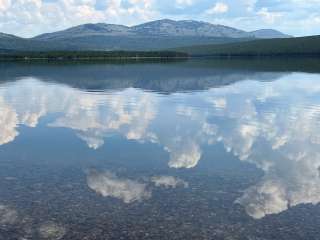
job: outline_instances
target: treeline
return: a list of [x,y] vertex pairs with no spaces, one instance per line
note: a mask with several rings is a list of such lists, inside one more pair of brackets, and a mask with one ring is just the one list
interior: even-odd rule
[[312,36],[310,37],[289,38],[285,39],[275,39],[257,40],[245,42],[217,45],[210,45],[194,46],[182,48],[174,49],[177,51],[185,52],[189,54],[194,57],[208,57],[212,56],[231,57],[243,56],[262,57],[298,57],[303,56],[316,57],[320,57],[320,36]]
[[184,58],[188,58],[189,55],[186,53],[174,51],[53,51],[37,52],[33,51],[27,52],[10,52],[2,51],[0,54],[0,60],[54,60],[90,60],[126,59],[165,59]]

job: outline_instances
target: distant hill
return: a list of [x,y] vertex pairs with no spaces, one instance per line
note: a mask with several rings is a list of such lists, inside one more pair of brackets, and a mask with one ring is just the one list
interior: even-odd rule
[[270,29],[263,29],[259,30],[253,31],[250,33],[253,34],[254,37],[260,39],[264,39],[281,38],[292,38],[292,36],[288,35],[285,34],[276,30]]
[[220,25],[216,25],[204,22],[194,21],[177,21],[165,19],[145,23],[137,26],[129,27],[121,25],[106,24],[102,23],[94,24],[86,24],[74,27],[58,32],[44,34],[34,37],[34,39],[41,40],[63,40],[73,38],[77,38],[89,36],[102,36],[141,37],[203,37],[226,38],[252,38],[254,34],[233,28]]
[[61,31],[51,33],[47,33],[28,39],[20,38],[12,35],[0,34],[0,49],[30,51],[64,50],[81,51],[83,50],[88,51],[94,50],[101,51],[128,50],[132,51],[151,50],[157,50],[195,45],[218,44],[248,41],[258,38],[290,37],[274,30],[264,30],[253,32],[249,32],[221,25],[217,25],[205,22],[188,20],[177,21],[165,19],[150,22],[130,27],[127,26],[101,23],[93,24],[86,24],[74,27]]
[[309,37],[305,37],[282,39],[269,39],[257,40],[246,42],[225,44],[219,45],[211,45],[196,46],[184,47],[175,49],[176,51],[185,52],[193,56],[320,56],[320,36],[311,36]]
[[14,35],[2,33],[0,33],[0,39],[4,39],[2,40],[7,39],[17,39],[20,38]]

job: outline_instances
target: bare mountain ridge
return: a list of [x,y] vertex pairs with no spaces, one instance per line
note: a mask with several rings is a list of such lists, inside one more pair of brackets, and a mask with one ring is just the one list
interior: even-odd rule
[[60,31],[42,34],[41,35],[26,39],[6,34],[0,34],[0,49],[26,51],[40,51],[57,50],[61,51],[72,50],[80,51],[85,50],[110,51],[111,50],[158,50],[181,47],[196,45],[229,43],[253,40],[257,38],[268,38],[268,32],[271,38],[291,37],[274,30],[264,31],[249,32],[221,25],[217,25],[205,22],[189,20],[176,21],[167,19],[149,22],[131,27],[121,25],[100,23],[94,24],[86,24],[77,26]]
[[288,35],[276,30],[272,29],[262,29],[254,31],[251,32],[255,38],[261,39],[265,39],[282,38],[290,38],[293,36]]
[[95,24],[85,24],[70,28],[62,31],[44,34],[34,37],[34,39],[41,40],[63,39],[70,38],[81,37],[89,35],[98,36],[143,36],[182,37],[216,37],[239,38],[252,38],[262,36],[263,34],[263,38],[268,38],[268,33],[270,33],[270,39],[275,36],[280,38],[289,36],[275,30],[258,30],[253,32],[249,32],[221,25],[217,25],[205,22],[189,20],[176,21],[167,19],[164,19],[145,23],[131,27],[120,25],[99,23]]

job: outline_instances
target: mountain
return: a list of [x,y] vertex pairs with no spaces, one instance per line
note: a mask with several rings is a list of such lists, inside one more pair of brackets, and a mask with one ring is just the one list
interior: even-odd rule
[[264,30],[253,32],[249,32],[221,25],[217,25],[205,22],[188,20],[178,21],[167,19],[163,19],[142,24],[130,27],[122,25],[108,24],[103,23],[79,25],[65,30],[51,33],[47,33],[28,39],[19,38],[12,35],[0,34],[0,49],[34,51],[59,50],[71,50],[75,51],[88,50],[106,51],[115,50],[129,50],[133,51],[142,50],[158,50],[196,45],[218,44],[240,42],[253,40],[262,36],[265,38],[274,38],[276,35],[281,37],[288,36],[274,30]]
[[206,22],[190,21],[177,21],[166,19],[162,20],[158,20],[131,27],[121,25],[105,24],[101,23],[95,24],[87,24],[74,27],[62,31],[43,34],[32,38],[38,40],[61,40],[73,38],[80,38],[90,36],[103,36],[142,37],[204,37],[227,38],[250,38],[254,36],[252,34],[241,30],[220,25],[214,25]]
[[102,23],[94,24],[87,24],[81,25],[57,32],[43,34],[35,37],[32,39],[41,40],[61,40],[73,38],[80,38],[90,36],[103,36],[142,37],[193,37],[236,38],[251,38],[255,37],[260,38],[271,38],[280,37],[278,38],[291,37],[278,31],[270,29],[263,30],[259,30],[252,32],[248,32],[241,30],[221,25],[215,25],[210,23],[198,21],[188,20],[176,21],[168,19],[163,19],[142,24],[131,27],[122,25],[106,24]]
[[207,37],[242,38],[248,38],[252,37],[251,34],[244,31],[233,28],[220,25],[216,25],[205,22],[194,21],[190,20],[175,21],[173,20],[166,19],[150,22],[132,27],[133,32],[139,35],[154,36],[161,36],[192,37]]
[[320,35],[318,36],[303,37],[293,38],[264,39],[258,40],[218,45],[209,45],[197,46],[185,47],[174,49],[176,51],[185,52],[192,56],[258,56],[320,56]]
[[58,32],[42,34],[33,38],[33,40],[42,41],[49,41],[55,43],[59,42],[73,45],[68,47],[73,50],[158,50],[183,46],[188,46],[196,44],[217,44],[251,40],[253,39],[253,35],[244,31],[220,25],[214,25],[209,23],[193,21],[176,21],[165,19],[130,27],[119,25],[99,23],[97,24],[86,24],[74,27]]
[[276,30],[270,29],[262,29],[260,30],[252,31],[251,33],[255,38],[264,39],[282,38],[292,38],[292,36],[288,35]]
[[60,50],[66,50],[71,49],[75,47],[75,45],[68,43],[63,43],[58,41],[54,41],[49,44],[48,41],[44,41],[32,39],[22,38],[17,36],[1,33],[0,34],[0,53],[6,52],[21,51],[39,51]]
[[2,33],[0,31],[0,40],[7,39],[17,39],[20,38],[14,35]]
[[61,31],[50,33],[48,33],[42,34],[33,38],[35,40],[63,40],[73,38],[78,38],[90,36],[130,36],[132,35],[129,27],[119,25],[99,23],[97,24],[87,24],[81,25],[74,27]]
[[2,33],[0,33],[0,49],[7,50],[7,51],[14,50],[21,50],[30,47],[28,43],[28,40],[13,35]]

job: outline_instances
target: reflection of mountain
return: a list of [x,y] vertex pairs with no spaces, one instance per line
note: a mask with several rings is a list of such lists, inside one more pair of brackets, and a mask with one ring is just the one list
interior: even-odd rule
[[240,81],[251,79],[262,81],[272,81],[286,74],[277,70],[277,64],[273,67],[268,64],[262,63],[255,66],[251,64],[258,64],[254,61],[225,61],[191,62],[181,62],[162,64],[153,63],[137,64],[74,64],[70,65],[42,64],[28,64],[6,63],[0,64],[0,69],[1,81],[10,81],[26,77],[32,77],[40,79],[44,81],[49,81],[66,84],[74,87],[89,90],[97,90],[120,89],[133,87],[160,92],[169,93],[180,91],[202,90],[206,90],[210,88],[224,86]]
[[[220,143],[229,152],[242,161],[253,164],[266,173],[260,182],[245,191],[243,195],[236,202],[244,206],[248,214],[255,218],[261,218],[269,214],[275,214],[302,203],[320,203],[320,179],[319,175],[320,159],[319,145],[320,99],[319,100],[320,84],[317,74],[304,74],[294,73],[270,82],[246,81],[218,88],[212,88],[206,91],[189,93],[178,93],[165,96],[155,93],[132,88],[98,93],[86,92],[60,84],[50,84],[30,78],[2,85],[0,89],[0,145],[12,142],[18,134],[20,124],[35,128],[42,117],[55,114],[50,120],[47,126],[54,128],[63,128],[70,129],[92,149],[102,148],[105,140],[109,135],[119,135],[124,139],[137,141],[141,143],[150,142],[161,146],[169,155],[168,166],[172,168],[195,168],[201,160],[204,146]],[[129,203],[133,199],[139,199],[137,195],[127,197],[121,193],[127,191],[126,183],[135,188],[135,184],[116,177],[106,173],[95,173],[90,188],[103,195],[117,197]],[[160,185],[167,186],[176,184],[172,179],[156,179]],[[108,180],[123,190],[119,193],[109,193],[109,188],[113,189]]]

